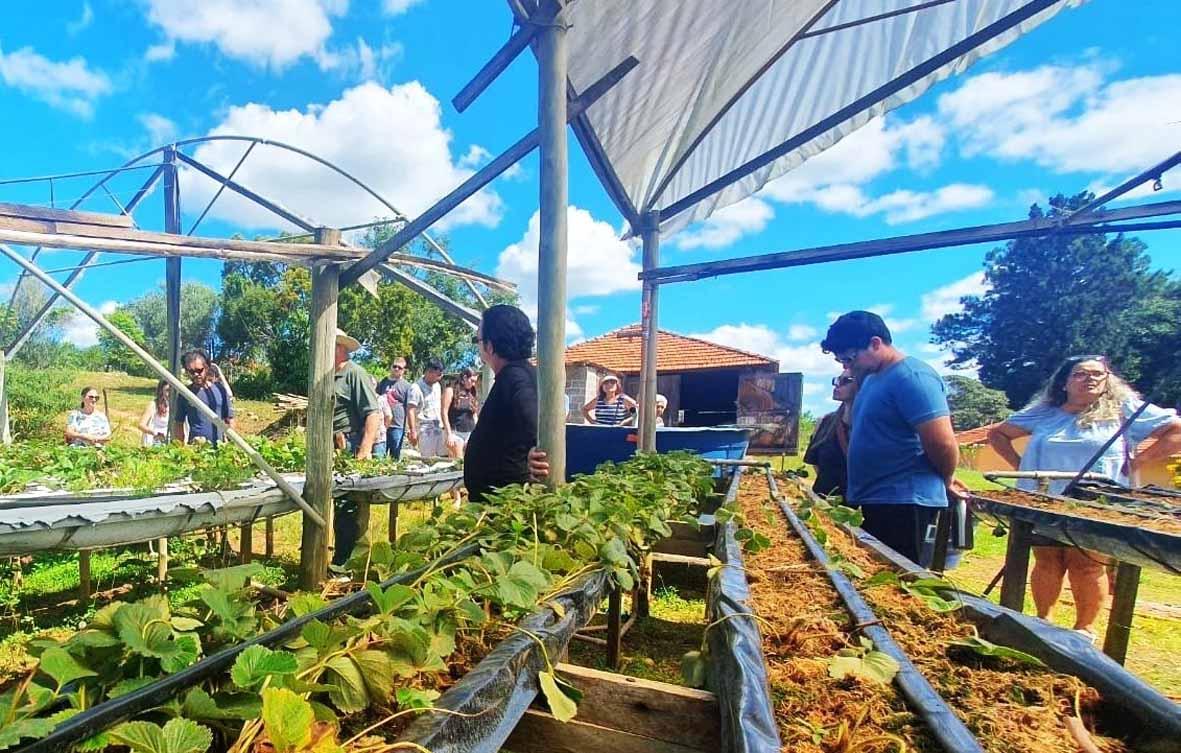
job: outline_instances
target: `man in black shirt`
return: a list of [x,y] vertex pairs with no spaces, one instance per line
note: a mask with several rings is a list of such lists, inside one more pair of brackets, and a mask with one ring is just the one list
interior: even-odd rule
[[535,334],[527,317],[520,309],[506,305],[497,305],[484,310],[476,338],[481,359],[495,373],[495,381],[481,409],[479,419],[468,441],[464,463],[464,481],[472,502],[483,502],[485,494],[498,487],[543,478],[549,473],[544,453],[536,449],[538,414],[537,375],[529,360],[533,352]]

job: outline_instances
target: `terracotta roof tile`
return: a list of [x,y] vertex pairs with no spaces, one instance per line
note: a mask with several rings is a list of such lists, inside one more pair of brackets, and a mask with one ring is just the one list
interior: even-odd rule
[[[779,362],[765,356],[666,331],[661,329],[658,334],[658,371],[665,372],[742,367],[759,367],[778,371]],[[630,325],[566,348],[565,360],[566,365],[586,363],[602,366],[619,373],[636,373],[640,372],[641,325]]]

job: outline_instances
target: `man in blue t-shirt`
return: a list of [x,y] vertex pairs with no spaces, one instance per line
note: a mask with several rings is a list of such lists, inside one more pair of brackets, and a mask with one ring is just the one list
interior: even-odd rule
[[959,454],[942,379],[926,362],[907,356],[893,346],[889,331],[881,317],[868,311],[853,311],[838,318],[830,327],[821,347],[858,378],[860,386],[853,408],[853,419],[848,451],[848,503],[862,508],[864,529],[894,549],[925,568],[931,564],[934,548],[937,512],[948,505],[948,494],[959,495],[966,490],[954,477]]
[[[216,413],[229,428],[236,428],[232,403],[232,398],[221,381],[212,381],[208,358],[202,350],[190,350],[183,355],[182,364],[192,381],[189,388],[202,402]],[[216,445],[221,438],[220,429],[184,397],[179,397],[177,414],[174,419],[173,430],[173,440],[182,443],[186,441],[186,423],[188,443],[203,441]]]

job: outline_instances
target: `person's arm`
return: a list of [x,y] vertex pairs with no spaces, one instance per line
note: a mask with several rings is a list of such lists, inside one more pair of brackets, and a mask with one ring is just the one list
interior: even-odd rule
[[408,391],[405,405],[406,423],[406,436],[409,440],[411,444],[417,446],[418,440],[418,408],[423,398],[421,391],[416,384],[412,384]]
[[595,423],[596,421],[594,411],[595,406],[597,401],[597,397],[588,401],[582,408],[582,414],[589,423]]
[[625,394],[621,394],[620,396],[624,403],[629,409],[634,410],[638,409],[638,402],[631,397]]
[[931,419],[915,427],[925,455],[938,474],[942,477],[949,491],[956,496],[961,495],[965,490],[962,484],[956,480],[954,475],[959,463],[959,448],[949,415]]
[[182,417],[173,422],[172,438],[174,443],[181,444],[185,444],[185,422],[182,413]]
[[1135,454],[1131,461],[1132,470],[1137,471],[1153,461],[1181,454],[1181,419],[1175,418],[1172,421],[1159,427],[1149,435],[1148,439],[1153,441],[1142,450]]
[[1017,452],[1013,445],[1014,440],[1031,433],[1027,430],[1007,421],[989,429],[988,440],[990,445],[996,452],[1012,469],[1016,469],[1020,466],[1021,456]]
[[441,420],[444,436],[445,438],[450,439],[452,432],[449,419],[449,410],[454,397],[454,387],[448,387],[443,390],[441,398]]
[[232,395],[229,394],[225,384],[222,383],[224,406],[224,413],[223,420],[226,425],[231,429],[237,430],[237,425],[233,403]]
[[155,438],[155,432],[150,423],[156,408],[154,400],[147,407],[141,418],[138,427],[142,434],[148,437]]
[[74,415],[72,412],[67,418],[67,422],[64,433],[66,442],[68,444],[75,441],[80,441],[89,444],[91,439],[86,435],[81,433],[74,428]]
[[367,459],[372,457],[372,450],[378,435],[382,420],[382,415],[379,409],[366,414],[362,438],[359,444],[356,457],[359,459]]

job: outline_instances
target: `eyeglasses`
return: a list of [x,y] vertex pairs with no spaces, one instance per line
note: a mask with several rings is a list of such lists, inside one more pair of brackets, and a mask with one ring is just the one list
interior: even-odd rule
[[848,376],[840,376],[832,378],[831,382],[833,387],[844,386],[852,383],[855,381],[854,377]]
[[86,395],[85,398],[87,400],[92,400],[96,401],[100,398],[99,397],[98,395]]
[[1109,373],[1105,371],[1102,372],[1098,371],[1084,370],[1080,371],[1076,370],[1071,373],[1070,379],[1080,381],[1089,380],[1102,381],[1106,379]]
[[206,372],[206,367],[201,367],[199,368],[186,368],[187,373],[194,377],[202,375]]

